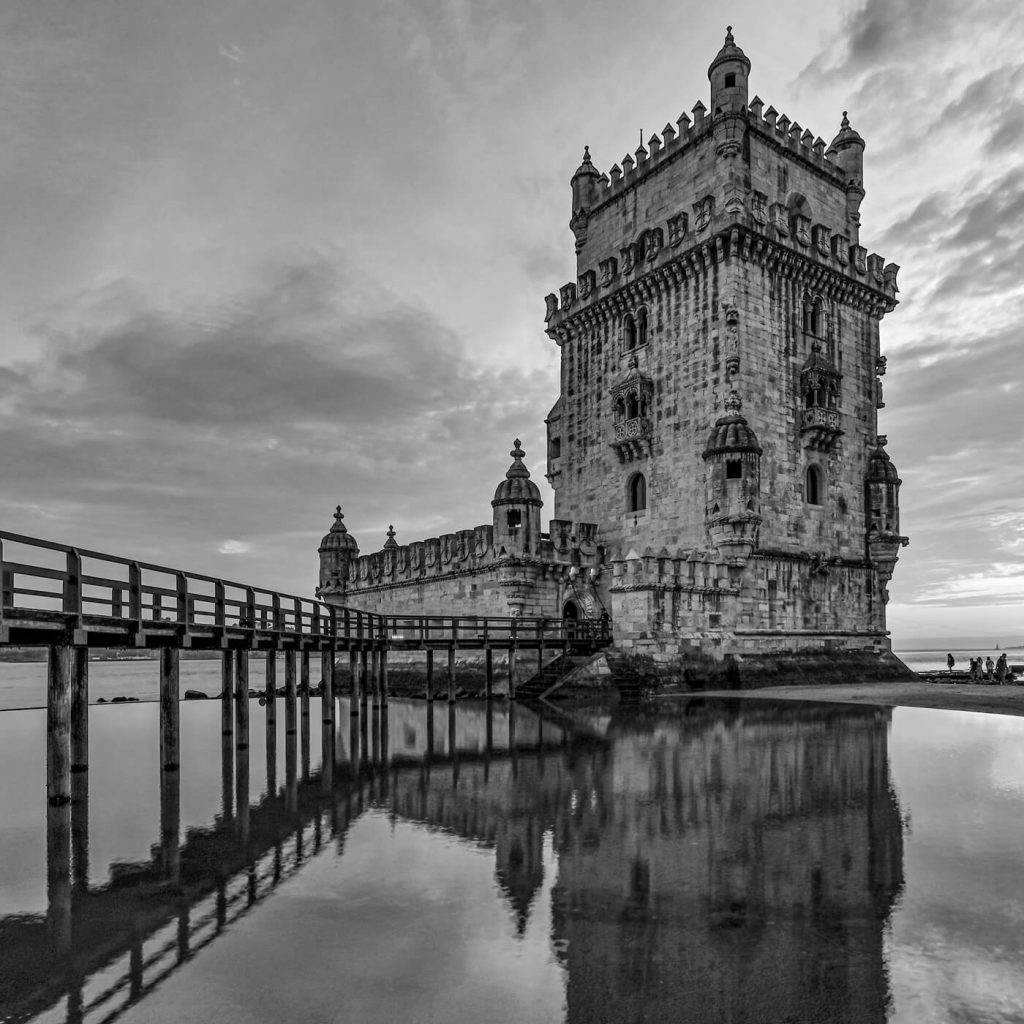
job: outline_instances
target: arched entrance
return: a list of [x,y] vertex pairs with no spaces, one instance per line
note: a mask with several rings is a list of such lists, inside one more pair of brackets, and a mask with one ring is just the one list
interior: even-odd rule
[[577,625],[579,618],[579,608],[575,601],[569,599],[563,606],[562,615],[565,625],[567,634],[570,639],[575,638],[577,633]]

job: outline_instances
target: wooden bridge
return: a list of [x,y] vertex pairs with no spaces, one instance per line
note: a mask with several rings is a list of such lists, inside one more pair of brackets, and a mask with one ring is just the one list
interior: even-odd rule
[[348,653],[352,693],[351,714],[388,704],[388,651],[424,651],[428,700],[433,696],[435,652],[446,652],[448,701],[455,702],[455,657],[459,649],[475,649],[484,653],[485,697],[494,697],[493,650],[508,651],[508,697],[515,699],[515,670],[520,652],[530,652],[541,671],[546,658],[559,654],[592,652],[608,640],[592,623],[559,619],[467,616],[394,616],[349,609],[201,574],[0,531],[0,646],[43,646],[48,648],[48,800],[57,804],[70,801],[70,775],[88,767],[88,669],[90,648],[159,649],[161,764],[175,771],[179,756],[179,654],[182,649],[218,651],[222,659],[222,731],[248,747],[250,652],[266,653],[264,687],[268,720],[274,720],[278,693],[277,652],[284,653],[284,704],[287,733],[296,731],[299,698],[304,716],[309,715],[310,655],[320,653],[323,722],[333,725],[337,712],[337,655]]

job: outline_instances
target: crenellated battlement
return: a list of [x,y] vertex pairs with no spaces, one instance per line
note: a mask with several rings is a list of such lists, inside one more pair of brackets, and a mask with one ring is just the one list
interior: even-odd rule
[[[384,547],[378,551],[341,560],[322,577],[320,590],[324,595],[387,585],[424,582],[444,576],[475,573],[500,566],[520,556],[508,551],[502,544],[496,543],[494,525],[488,524],[402,545],[395,542],[393,528]],[[539,550],[533,560],[562,565],[566,568],[598,566],[603,554],[597,542],[597,525],[590,523],[576,523],[566,520],[551,520],[548,534],[541,534]]]

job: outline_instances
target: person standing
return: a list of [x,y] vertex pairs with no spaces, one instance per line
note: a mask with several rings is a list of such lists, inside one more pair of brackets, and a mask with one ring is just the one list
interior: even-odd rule
[[1002,652],[996,662],[995,673],[996,681],[1001,684],[1005,682],[1008,671],[1007,656],[1005,652]]
[[947,667],[949,672],[952,673],[955,665],[955,659],[952,653],[947,653]]
[[994,663],[990,654],[985,661],[985,679],[990,681],[993,679]]

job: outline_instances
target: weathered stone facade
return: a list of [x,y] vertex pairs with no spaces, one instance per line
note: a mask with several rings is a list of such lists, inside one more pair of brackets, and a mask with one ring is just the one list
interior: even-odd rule
[[[888,648],[884,604],[900,545],[897,474],[876,431],[885,361],[879,350],[879,321],[896,306],[898,267],[860,246],[864,142],[846,119],[830,145],[748,94],[749,61],[730,33],[709,70],[711,111],[700,102],[605,175],[597,172],[587,152],[571,183],[577,278],[547,298],[547,332],[561,350],[561,393],[548,418],[548,478],[555,492],[555,519],[547,536],[539,532],[539,505],[517,491],[507,509],[496,498],[493,526],[348,561],[346,578],[321,570],[321,593],[355,606],[394,610],[560,615],[568,600],[585,616],[607,607],[618,646],[667,660],[697,649],[719,653]],[[504,513],[518,510],[523,525],[510,532]]]

